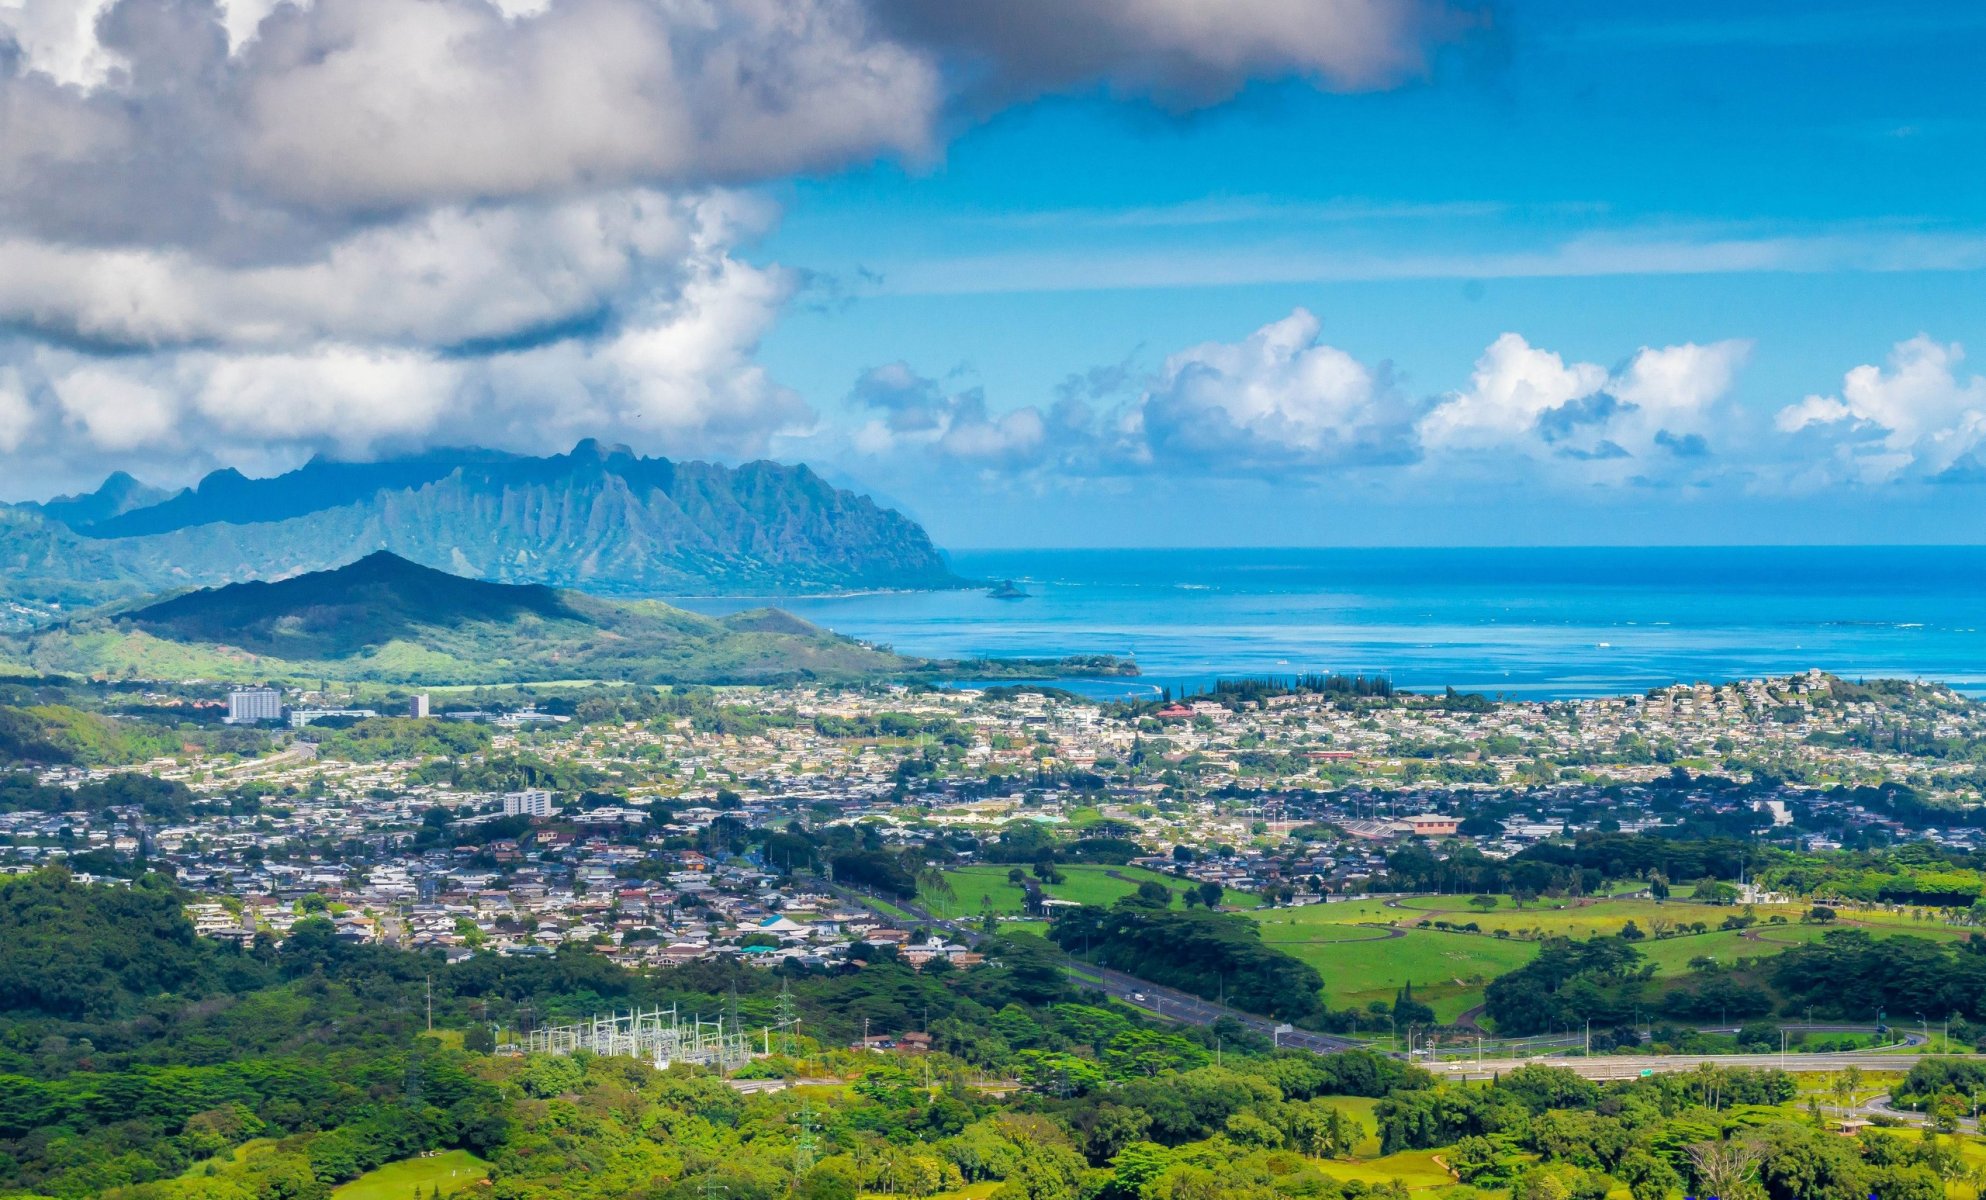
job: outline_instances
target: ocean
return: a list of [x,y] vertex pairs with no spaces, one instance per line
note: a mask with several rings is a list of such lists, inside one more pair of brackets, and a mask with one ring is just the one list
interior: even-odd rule
[[[1238,676],[1305,672],[1382,673],[1409,690],[1454,688],[1523,698],[1564,698],[1635,692],[1675,682],[1719,681],[1820,668],[1852,678],[1901,677],[1941,680],[1967,692],[1986,692],[1986,547],[1148,550],[1009,550],[954,553],[953,567],[968,578],[1015,579],[1029,595],[1023,600],[996,600],[979,591],[869,594],[781,601],[782,607],[845,634],[927,657],[1050,657],[1098,652],[1133,657],[1144,673],[1139,681],[1088,681],[1077,686],[1099,696]],[[698,604],[708,611],[739,605]]]

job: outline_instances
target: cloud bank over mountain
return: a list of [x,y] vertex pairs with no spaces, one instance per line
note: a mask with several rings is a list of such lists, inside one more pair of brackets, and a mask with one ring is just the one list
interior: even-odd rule
[[750,456],[816,422],[816,411],[754,363],[757,346],[802,284],[796,272],[744,254],[778,216],[757,185],[891,159],[918,169],[942,155],[949,132],[998,103],[1088,86],[1178,109],[1223,101],[1252,78],[1300,78],[1331,89],[1385,88],[1424,71],[1427,47],[1465,34],[1472,17],[1423,0],[1244,0],[1218,22],[1177,0],[1088,0],[1072,5],[1021,4],[999,22],[972,8],[853,0],[10,0],[0,4],[0,329],[0,452],[36,455],[37,472],[55,478],[111,461],[178,477],[220,461],[262,467],[322,449],[349,456],[464,439],[539,450],[595,433],[674,453]]

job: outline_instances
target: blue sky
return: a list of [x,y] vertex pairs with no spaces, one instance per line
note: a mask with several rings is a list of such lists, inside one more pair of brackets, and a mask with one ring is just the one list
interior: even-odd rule
[[0,103],[38,118],[0,149],[0,467],[15,496],[89,485],[114,466],[172,484],[222,465],[271,473],[316,452],[355,458],[468,441],[544,453],[593,435],[673,457],[801,459],[906,508],[950,546],[1978,541],[1986,436],[1983,315],[1986,10],[1950,3],[1470,3],[1465,0],[1227,0],[1213,20],[1192,0],[1005,0],[997,6],[935,6],[920,0],[755,0],[698,13],[645,0],[21,0],[0,7]]
[[[1404,389],[1431,396],[1465,385],[1482,350],[1506,331],[1571,358],[1612,367],[1644,347],[1746,338],[1753,346],[1728,402],[1760,420],[1810,394],[1839,393],[1844,373],[1920,333],[1942,342],[1976,343],[1985,311],[1981,92],[1972,82],[1986,44],[1986,12],[1947,6],[1762,6],[1533,4],[1498,10],[1495,34],[1443,52],[1429,82],[1347,97],[1288,83],[1256,85],[1231,105],[1178,119],[1101,96],[1046,100],[1001,114],[959,136],[939,163],[907,169],[895,163],[790,187],[781,224],[760,252],[831,274],[854,299],[794,311],[765,341],[763,361],[827,409],[862,369],[897,358],[953,387],[982,386],[992,408],[1043,401],[1069,373],[1128,359],[1148,370],[1182,346],[1237,339],[1301,306],[1317,314],[1325,341],[1367,362],[1391,362]],[[845,468],[909,504],[955,544],[1295,542],[1977,540],[1976,489],[1901,480],[1878,486],[1607,488],[1543,482],[1528,461],[1461,491],[1382,470],[1336,486],[1307,477],[1202,480],[1178,471],[1105,489],[1042,478],[934,479],[918,462],[852,458]],[[1744,467],[1812,453],[1761,433],[1733,430],[1722,452]]]

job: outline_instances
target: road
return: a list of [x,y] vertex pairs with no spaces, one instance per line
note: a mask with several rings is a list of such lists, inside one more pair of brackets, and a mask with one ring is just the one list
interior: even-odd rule
[[1597,1080],[1631,1078],[1646,1073],[1664,1073],[1694,1070],[1705,1064],[1730,1068],[1785,1068],[1792,1071],[1815,1072],[1842,1071],[1852,1067],[1867,1071],[1903,1073],[1924,1059],[1919,1055],[1861,1051],[1832,1053],[1672,1055],[1601,1055],[1586,1057],[1464,1060],[1416,1063],[1443,1077],[1460,1080],[1487,1079],[1534,1063],[1571,1070],[1585,1078]]
[[1225,1017],[1270,1038],[1278,1045],[1327,1053],[1349,1049],[1364,1048],[1364,1044],[1345,1038],[1299,1030],[1278,1033],[1279,1024],[1271,1019],[1241,1012],[1187,993],[1084,962],[1071,961],[1066,968],[1070,975],[1105,992],[1113,998],[1162,1018],[1205,1027]]
[[[1852,1066],[1868,1071],[1907,1072],[1922,1056],[1873,1050],[1847,1052],[1766,1054],[1553,1056],[1518,1059],[1496,1058],[1427,1062],[1416,1058],[1417,1064],[1452,1080],[1483,1079],[1533,1063],[1564,1067],[1590,1079],[1618,1079],[1697,1069],[1702,1064],[1726,1067],[1777,1067],[1806,1072],[1840,1071]],[[1352,1049],[1375,1049],[1369,1043],[1303,1030],[1278,1031],[1285,1028],[1269,1018],[1234,1010],[1201,997],[1072,958],[1064,967],[1071,976],[1100,989],[1113,998],[1164,1019],[1205,1027],[1225,1017],[1274,1040],[1277,1045],[1328,1053]],[[982,936],[965,923],[944,920],[909,902],[893,901],[896,906],[930,928],[940,928],[972,945]],[[1871,1033],[1871,1025],[1789,1025],[1783,1028],[1818,1033]],[[869,907],[863,894],[840,886],[825,885],[841,899]],[[1922,1036],[1898,1030],[1910,1046],[1923,1042]],[[897,926],[904,923],[874,909],[883,920]],[[1714,1031],[1735,1032],[1735,1026],[1722,1026]]]

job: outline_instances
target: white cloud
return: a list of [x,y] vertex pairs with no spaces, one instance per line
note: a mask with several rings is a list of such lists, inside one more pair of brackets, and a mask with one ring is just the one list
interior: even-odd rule
[[[73,350],[42,348],[20,365],[43,386],[15,389],[30,411],[10,423],[0,387],[0,441],[11,426],[25,431],[15,450],[142,452],[149,462],[177,459],[208,467],[244,446],[280,460],[323,450],[352,457],[422,443],[474,444],[537,452],[564,448],[582,436],[599,436],[677,455],[763,455],[773,435],[806,428],[813,414],[796,394],[774,382],[752,357],[791,287],[783,275],[719,257],[677,291],[627,317],[613,334],[595,339],[567,339],[479,356],[335,341],[282,350],[188,348],[148,355],[98,359]],[[37,444],[33,430],[54,434],[53,442]],[[81,448],[60,433],[65,427],[83,438]]]
[[1958,369],[1965,353],[1958,343],[1941,343],[1922,333],[1893,347],[1887,370],[1872,364],[1857,365],[1845,374],[1840,396],[1811,395],[1780,410],[1774,421],[1780,432],[1817,438],[1833,445],[1833,460],[1822,473],[1868,482],[1883,482],[1905,477],[1930,477],[1959,468],[1980,471],[1975,455],[1986,438],[1986,379],[1976,374],[1961,378]]
[[1527,437],[1545,413],[1597,393],[1607,380],[1605,368],[1582,362],[1567,366],[1558,354],[1533,347],[1517,333],[1505,333],[1495,340],[1476,363],[1469,388],[1450,395],[1421,421],[1420,433],[1430,445],[1446,449],[1463,449],[1505,445]]
[[129,451],[175,441],[178,418],[176,397],[136,371],[122,369],[106,363],[86,363],[74,366],[53,382],[53,389],[62,413],[85,433],[96,448],[109,451]]
[[[769,205],[731,188],[886,158],[925,159],[962,96],[995,77],[1006,94],[1099,79],[1118,91],[1198,104],[1229,95],[1253,75],[1299,76],[1332,88],[1381,86],[1421,70],[1423,49],[1468,25],[1433,0],[1238,0],[1217,18],[1186,0],[1019,0],[990,33],[978,15],[922,23],[882,0],[0,0],[0,322],[23,340],[1,351],[0,452],[77,471],[119,455],[191,464],[330,449],[350,455],[442,438],[537,450],[594,434],[673,454],[763,454],[773,436],[812,428],[813,411],[754,362],[755,349],[795,287],[787,270],[744,262],[737,247],[770,223]],[[1138,413],[1113,413],[1088,435],[1126,463],[1125,438],[1146,436],[1154,459],[1193,451],[1193,431],[1166,426],[1168,408],[1226,414],[1233,438],[1309,462],[1342,453],[1339,420],[1361,421],[1357,365],[1312,346],[1281,366],[1233,360],[1225,391],[1215,356],[1163,379]],[[1080,406],[993,414],[971,397],[950,404],[933,447],[961,461],[1012,464],[1049,457],[1091,418]],[[1268,402],[1250,372],[1288,371],[1292,396]]]
[[259,186],[293,204],[362,210],[450,200],[538,194],[563,187],[632,181],[686,183],[778,175],[884,152],[921,152],[941,96],[935,69],[913,50],[873,37],[858,6],[814,0],[729,0],[722,5],[644,0],[572,0],[514,20],[481,0],[318,0],[308,9],[272,13],[243,57],[241,97],[242,168]]
[[1414,457],[1412,426],[1417,407],[1394,386],[1388,374],[1320,341],[1321,322],[1300,307],[1235,343],[1205,343],[1168,356],[1159,377],[1120,422],[1138,438],[1133,457],[1156,464],[1175,462],[1234,472],[1282,468],[1299,470],[1401,461]]
[[[1055,403],[992,411],[980,388],[951,392],[899,362],[872,369],[859,379],[849,399],[877,416],[858,429],[852,442],[863,453],[873,455],[917,447],[946,461],[1008,471],[1054,470],[1066,476],[1087,477],[1177,470],[1200,475],[1299,474],[1405,461],[1415,456],[1411,426],[1417,407],[1394,386],[1385,367],[1374,368],[1319,340],[1320,322],[1301,308],[1233,343],[1206,342],[1174,353],[1141,385],[1122,367],[1106,368],[1072,380]],[[1132,392],[1100,411],[1093,402]]]
[[1049,419],[1037,406],[1023,406],[997,414],[989,413],[984,392],[975,388],[947,394],[937,381],[919,375],[900,360],[868,370],[858,380],[848,399],[856,406],[880,414],[862,424],[850,437],[858,453],[875,457],[915,446],[943,460],[986,469],[1026,470],[1044,465],[1051,457],[1067,453],[1072,447],[1050,443]]
[[1491,459],[1514,455],[1549,463],[1579,481],[1598,483],[1651,480],[1676,469],[1680,461],[1708,457],[1721,415],[1719,410],[1750,350],[1750,342],[1736,340],[1641,349],[1616,373],[1594,363],[1565,361],[1559,354],[1533,346],[1517,333],[1499,336],[1477,361],[1468,387],[1445,395],[1420,422],[1419,434],[1430,455],[1470,454]]
[[546,204],[441,208],[400,223],[363,228],[292,261],[231,267],[179,249],[74,247],[27,239],[0,240],[0,321],[57,335],[131,349],[207,341],[249,347],[296,345],[325,339],[429,346],[515,338],[669,292],[728,253],[731,243],[768,222],[763,204],[728,192],[683,197],[632,189]]
[[29,67],[62,84],[89,87],[102,81],[114,59],[98,42],[93,27],[112,0],[0,0],[0,35],[11,36]]

